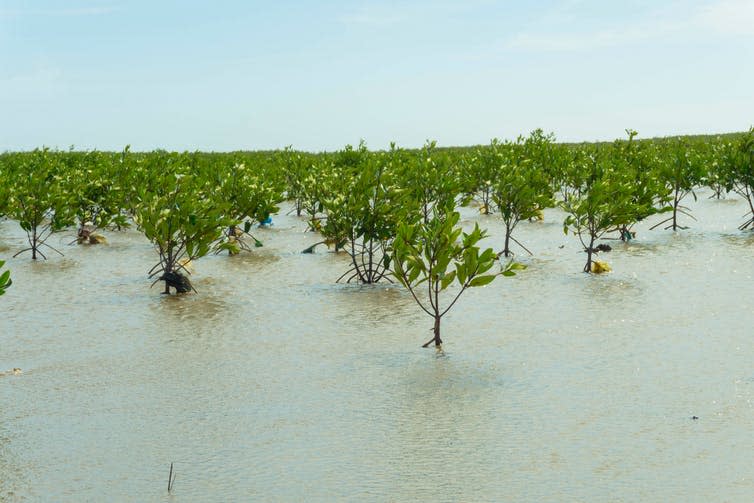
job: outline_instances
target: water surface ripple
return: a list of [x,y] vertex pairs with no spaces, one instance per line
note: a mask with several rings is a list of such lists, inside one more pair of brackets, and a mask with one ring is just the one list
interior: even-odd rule
[[[735,230],[746,206],[738,200],[710,201],[703,192],[691,207],[698,220],[685,232],[647,231],[653,220],[639,226],[636,242],[611,242],[614,251],[604,256],[614,269],[612,274],[591,277],[580,272],[585,257],[573,237],[562,235],[562,212],[549,209],[544,223],[521,223],[517,236],[536,256],[518,255],[529,270],[467,293],[444,321],[445,357],[419,347],[429,336],[430,322],[401,288],[391,285],[367,287],[332,283],[349,265],[346,257],[323,251],[309,256],[298,253],[317,240],[296,217],[279,216],[274,227],[257,232],[266,245],[243,257],[211,256],[197,262],[194,283],[200,294],[179,298],[161,296],[144,275],[157,259],[150,245],[135,231],[109,234],[109,246],[65,247],[68,236],[59,237],[65,256],[34,264],[28,257],[9,258],[24,242],[15,222],[0,222],[0,256],[7,258],[15,284],[0,301],[0,370],[22,367],[22,376],[0,376],[0,501],[749,501],[754,491],[754,347],[751,343],[754,290],[754,237]],[[465,225],[478,221],[490,231],[489,245],[501,247],[503,232],[498,219],[463,210]],[[177,473],[174,493],[168,497],[165,485],[171,461]]]

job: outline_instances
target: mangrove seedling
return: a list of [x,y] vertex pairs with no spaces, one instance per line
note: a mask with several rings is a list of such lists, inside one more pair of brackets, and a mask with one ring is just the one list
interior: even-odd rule
[[594,243],[607,233],[635,221],[637,212],[637,206],[633,199],[632,179],[624,173],[613,169],[608,159],[598,152],[582,152],[577,160],[585,176],[579,191],[571,195],[568,200],[561,203],[562,208],[568,215],[564,221],[563,228],[565,234],[572,233],[578,237],[587,254],[587,261],[582,271],[588,273],[593,272],[593,254],[597,249]]
[[726,159],[728,177],[727,186],[745,199],[749,207],[749,211],[744,215],[745,221],[739,226],[739,230],[754,229],[754,126],[750,130],[735,143],[731,144],[728,148]]
[[[460,216],[456,211],[443,211],[435,206],[428,221],[420,220],[414,224],[401,223],[393,243],[392,272],[397,279],[410,293],[420,308],[433,319],[433,337],[422,346],[427,347],[433,342],[438,351],[442,349],[441,321],[468,288],[483,286],[492,282],[499,274],[510,276],[524,266],[510,262],[501,271],[491,272],[498,258],[491,247],[481,251],[477,244],[488,235],[477,224],[470,233],[464,233],[458,224]],[[458,285],[458,289],[450,294],[450,300],[443,302],[442,295],[452,284]]]
[[70,159],[73,165],[66,169],[64,183],[66,191],[71,195],[71,206],[78,228],[75,242],[81,244],[97,244],[105,242],[105,238],[97,232],[108,227],[121,228],[129,227],[128,217],[120,210],[125,204],[125,191],[117,182],[115,159],[111,155],[96,151],[82,153],[69,153]]
[[671,209],[667,204],[670,199],[670,191],[663,182],[656,177],[655,169],[658,157],[657,147],[653,144],[641,143],[634,139],[639,134],[634,130],[626,129],[628,140],[616,140],[608,150],[609,161],[613,169],[625,173],[629,179],[633,179],[632,186],[633,193],[631,199],[634,206],[633,221],[619,225],[615,230],[619,233],[620,241],[627,242],[635,238],[636,234],[633,230],[633,226],[653,214],[665,212]]
[[283,200],[282,193],[274,182],[264,174],[247,166],[243,163],[235,163],[228,170],[216,172],[217,192],[214,197],[226,204],[228,215],[233,221],[241,222],[240,225],[231,225],[226,229],[216,251],[227,250],[230,255],[238,254],[241,250],[252,251],[246,239],[251,239],[256,247],[262,247],[262,242],[250,233],[254,225],[263,222],[272,214],[278,211],[276,204]]
[[[346,183],[340,190],[341,194],[324,200],[324,205],[327,212],[327,224],[322,231],[325,236],[336,240],[339,234],[328,234],[331,224],[338,223],[339,228],[345,230],[344,248],[351,258],[351,267],[337,280],[356,281],[366,284],[372,284],[383,280],[390,281],[389,272],[389,256],[388,249],[393,238],[399,221],[405,221],[407,217],[402,197],[403,193],[397,186],[395,176],[395,164],[403,153],[391,144],[391,151],[383,153],[369,153],[364,149],[356,162],[345,168],[340,162]],[[348,158],[356,160],[352,154]]]
[[498,151],[498,169],[494,181],[492,197],[505,225],[505,234],[504,247],[500,254],[508,257],[512,255],[511,246],[511,241],[517,244],[528,253],[532,253],[513,236],[513,231],[521,220],[529,219],[538,217],[543,209],[551,205],[553,200],[551,185],[545,176],[544,170],[534,164],[535,160],[528,157],[519,141],[519,144],[509,144],[501,145],[495,142],[491,145],[492,149]]
[[671,190],[671,200],[672,215],[652,226],[650,230],[669,223],[664,229],[669,230],[688,229],[678,223],[678,213],[682,214],[696,221],[689,208],[681,204],[684,198],[690,193],[696,201],[697,197],[694,188],[701,182],[704,176],[703,162],[700,155],[686,142],[679,139],[671,144],[669,151],[665,157],[664,162],[660,163],[657,173],[658,178]]
[[6,213],[9,218],[17,220],[22,229],[26,232],[28,247],[17,252],[14,257],[28,251],[32,251],[32,259],[36,260],[37,256],[48,259],[42,250],[43,246],[63,256],[61,252],[47,243],[50,236],[71,224],[73,220],[70,210],[69,196],[61,185],[59,155],[46,148],[36,150],[27,156],[20,156],[14,173],[11,173],[7,211]]
[[153,284],[159,281],[165,281],[165,294],[169,294],[171,286],[179,293],[186,293],[194,289],[187,276],[190,272],[187,267],[188,263],[207,254],[211,249],[214,243],[220,239],[223,230],[238,223],[226,217],[226,208],[210,197],[210,190],[200,181],[196,180],[190,175],[177,174],[164,180],[169,185],[172,177],[172,186],[167,187],[168,191],[153,193],[143,193],[134,217],[138,227],[153,244],[159,255],[159,261],[149,272],[150,278],[156,278]]

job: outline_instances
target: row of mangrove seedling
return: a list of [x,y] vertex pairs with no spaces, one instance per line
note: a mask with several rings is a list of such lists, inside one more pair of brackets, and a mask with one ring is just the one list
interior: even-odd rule
[[[746,133],[714,137],[686,137],[639,141],[630,129],[626,139],[596,144],[559,144],[539,129],[515,141],[496,141],[481,147],[440,149],[432,141],[416,151],[392,147],[385,151],[369,151],[364,144],[332,153],[313,154],[295,151],[216,153],[131,152],[128,147],[120,153],[40,150],[0,154],[0,215],[16,221],[27,234],[28,246],[16,253],[44,259],[51,253],[62,253],[48,242],[52,233],[74,227],[78,236],[72,243],[96,244],[104,241],[102,231],[135,225],[155,247],[157,259],[148,276],[165,284],[164,293],[192,291],[187,264],[207,254],[223,252],[234,255],[263,244],[251,234],[256,226],[266,224],[284,199],[292,202],[295,211],[322,240],[304,252],[323,244],[350,256],[350,266],[337,281],[370,283],[398,281],[409,290],[420,307],[434,319],[434,337],[426,344],[440,345],[440,321],[467,288],[488,284],[499,275],[513,275],[521,266],[509,260],[516,249],[532,253],[514,234],[520,221],[541,218],[542,210],[559,205],[565,212],[564,231],[578,237],[586,253],[584,272],[601,272],[605,266],[593,256],[607,247],[596,242],[610,234],[625,241],[634,238],[633,225],[659,212],[664,216],[655,226],[679,231],[695,218],[683,203],[701,186],[711,187],[715,198],[734,192],[747,200],[750,211],[739,224],[741,230],[754,228],[754,128]],[[479,243],[487,234],[477,226],[467,234],[460,229],[457,208],[476,200],[482,213],[499,215],[506,230],[502,250],[480,249]],[[0,275],[0,295],[11,284],[7,270]]]

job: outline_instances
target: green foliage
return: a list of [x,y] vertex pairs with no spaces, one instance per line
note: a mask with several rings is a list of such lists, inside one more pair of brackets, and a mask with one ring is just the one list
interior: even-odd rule
[[304,153],[295,151],[289,146],[280,154],[278,163],[281,165],[285,181],[287,199],[294,201],[297,216],[301,216],[303,206],[303,202],[306,197],[306,180],[312,164],[311,156]]
[[[364,143],[335,152],[314,154],[296,151],[212,153],[131,152],[129,148],[116,153],[37,150],[32,152],[0,154],[0,214],[18,222],[28,237],[32,258],[45,257],[49,235],[75,224],[87,232],[106,227],[124,228],[133,218],[157,250],[161,260],[149,274],[165,281],[169,291],[172,280],[186,272],[184,262],[221,249],[233,253],[263,244],[248,232],[275,211],[284,196],[292,201],[298,214],[305,217],[310,229],[322,234],[323,242],[349,254],[351,262],[344,279],[368,283],[391,280],[390,272],[396,273],[396,252],[407,249],[408,229],[413,229],[411,245],[426,251],[440,242],[419,239],[433,225],[452,220],[455,208],[476,197],[483,213],[498,213],[506,227],[505,245],[500,255],[510,255],[513,242],[526,249],[514,236],[519,221],[538,217],[558,193],[567,212],[564,229],[577,235],[588,254],[585,270],[589,270],[595,241],[615,231],[624,241],[634,236],[632,226],[658,212],[672,211],[672,216],[655,225],[679,229],[678,216],[691,215],[681,202],[701,184],[709,185],[717,195],[734,190],[748,202],[750,211],[740,229],[754,228],[754,132],[716,137],[638,140],[634,131],[628,131],[628,139],[594,144],[555,144],[553,136],[538,130],[513,142],[492,141],[491,145],[465,148],[439,148],[433,141],[416,150],[369,151]],[[438,292],[456,288],[461,291],[492,280],[485,271],[465,286],[457,281],[465,272],[454,264],[474,263],[473,257],[450,258],[444,277],[424,280],[439,287]],[[403,267],[422,277],[404,254]],[[423,305],[432,313],[432,298],[424,298]],[[459,233],[454,239],[462,248],[464,239]],[[488,263],[481,251],[476,262]],[[403,282],[416,287],[408,275]],[[437,234],[453,237],[447,229]],[[187,282],[177,284],[185,291]]]
[[610,155],[610,161],[614,168],[624,173],[628,179],[632,181],[632,190],[631,201],[634,205],[632,221],[615,227],[621,240],[628,241],[635,237],[632,227],[637,222],[641,221],[654,214],[669,211],[671,207],[667,206],[670,196],[670,190],[655,174],[656,167],[660,162],[660,154],[656,145],[651,143],[642,143],[634,140],[638,133],[627,128],[628,139],[615,141],[607,153]]
[[390,260],[389,249],[399,222],[406,222],[411,216],[407,210],[410,205],[406,198],[405,191],[398,186],[399,181],[397,174],[402,167],[404,153],[392,144],[390,152],[369,153],[362,143],[357,151],[347,148],[339,153],[334,165],[337,175],[333,181],[338,186],[331,197],[326,198],[323,203],[327,217],[321,233],[330,240],[338,240],[351,257],[351,266],[339,279],[369,284],[378,282],[388,278]]
[[119,184],[114,156],[96,151],[81,153],[72,153],[66,157],[68,166],[61,174],[63,188],[70,197],[69,205],[78,226],[78,241],[82,243],[87,241],[97,230],[111,227],[122,228],[129,226],[129,219],[122,209],[125,205],[127,188]]
[[[539,217],[543,209],[553,204],[553,196],[552,189],[537,151],[530,143],[530,139],[523,141],[520,137],[517,143],[501,144],[494,140],[490,146],[490,150],[498,167],[493,184],[493,199],[506,228],[504,246],[501,254],[507,257],[511,255],[510,244],[513,240],[528,252],[526,248],[511,235],[520,221]],[[541,141],[537,136],[534,141]]]
[[584,267],[584,272],[591,272],[595,241],[607,233],[632,223],[642,214],[644,208],[634,200],[634,180],[631,172],[616,166],[615,159],[599,151],[579,150],[574,159],[574,165],[578,166],[583,178],[577,192],[560,205],[567,214],[563,227],[565,233],[571,232],[577,236],[587,253],[587,261]]
[[493,139],[491,146],[486,148],[478,148],[473,154],[469,153],[462,156],[459,163],[460,169],[460,190],[470,198],[476,200],[480,205],[480,213],[486,215],[493,213],[493,181],[501,166],[496,147],[499,141]]
[[61,155],[46,148],[34,151],[28,155],[19,155],[11,160],[9,171],[8,199],[6,214],[9,218],[16,220],[27,235],[29,247],[18,252],[15,256],[28,251],[32,251],[32,259],[36,260],[38,255],[45,259],[47,258],[40,248],[45,247],[61,253],[45,242],[51,235],[71,224],[73,220],[71,205],[71,195],[66,191],[61,178]]
[[[322,225],[324,206],[324,201],[333,194],[331,191],[330,181],[336,178],[334,167],[332,161],[326,157],[322,157],[312,163],[301,181],[300,191],[298,192],[297,206],[299,213],[303,213],[307,219],[309,230],[314,231],[318,231],[322,230]],[[341,238],[336,228],[330,231],[331,234],[336,235]]]
[[407,162],[402,164],[402,171],[399,175],[402,181],[402,185],[408,191],[410,198],[414,203],[413,210],[427,223],[432,217],[434,208],[446,208],[455,206],[457,195],[462,192],[463,186],[460,180],[459,169],[448,156],[437,150],[435,141],[428,141],[424,146],[414,157],[414,162]]
[[[12,284],[12,281],[10,277],[10,271],[7,270],[3,272],[0,272],[0,295],[1,297]],[[0,260],[0,271],[1,271],[5,263],[4,261]]]
[[670,192],[670,204],[671,216],[653,226],[653,229],[669,222],[669,226],[664,228],[675,230],[688,228],[678,223],[678,214],[682,214],[695,220],[688,207],[680,204],[689,193],[696,199],[694,188],[700,184],[705,176],[705,160],[700,150],[695,148],[686,140],[679,138],[668,143],[663,156],[659,158],[655,174],[658,180],[664,184]]
[[[498,257],[491,247],[480,251],[478,243],[488,235],[476,225],[470,233],[464,233],[458,225],[460,213],[434,206],[429,220],[422,219],[413,224],[404,223],[400,225],[393,246],[392,268],[394,276],[411,294],[422,310],[434,319],[433,337],[424,347],[434,342],[436,347],[441,347],[440,326],[441,319],[455,304],[466,289],[489,284],[501,273],[507,276],[514,274],[515,270],[523,268],[520,264],[510,263],[502,270],[492,271]],[[444,303],[441,294],[454,284],[459,288]]]
[[207,175],[215,178],[216,193],[212,196],[227,208],[227,217],[234,221],[241,222],[241,226],[231,225],[224,234],[218,246],[218,250],[227,250],[231,254],[237,254],[241,250],[251,251],[244,237],[250,237],[257,246],[261,246],[262,242],[250,234],[250,230],[255,224],[259,224],[278,211],[277,204],[283,200],[282,189],[273,177],[269,177],[266,172],[248,166],[244,163],[235,163],[226,170],[215,170]]
[[754,229],[754,126],[746,134],[741,136],[738,140],[725,145],[722,156],[726,174],[726,188],[734,191],[746,200],[750,211],[745,215],[746,221],[739,226],[739,230]]
[[[176,281],[183,276],[183,272],[190,274],[185,264],[206,255],[221,237],[222,230],[239,222],[227,217],[227,206],[220,203],[211,197],[211,188],[207,182],[189,173],[189,169],[184,166],[185,173],[176,172],[171,176],[161,176],[159,182],[146,189],[139,191],[139,200],[134,217],[137,226],[154,245],[159,255],[160,260],[149,272],[151,278],[157,276],[156,281],[165,281],[165,293],[169,293],[171,285],[179,292],[186,292],[185,284]],[[180,160],[176,158],[176,164],[180,165]]]

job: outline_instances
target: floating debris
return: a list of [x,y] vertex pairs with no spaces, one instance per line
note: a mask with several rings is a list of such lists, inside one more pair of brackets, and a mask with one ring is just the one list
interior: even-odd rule
[[592,261],[591,268],[591,273],[599,274],[609,272],[613,269],[605,262],[601,261]]

